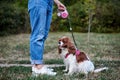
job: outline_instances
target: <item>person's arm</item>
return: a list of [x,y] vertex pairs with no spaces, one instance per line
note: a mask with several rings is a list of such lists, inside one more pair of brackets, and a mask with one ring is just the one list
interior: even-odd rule
[[58,0],[54,0],[54,1],[56,4],[58,8],[58,10],[65,10],[67,8]]

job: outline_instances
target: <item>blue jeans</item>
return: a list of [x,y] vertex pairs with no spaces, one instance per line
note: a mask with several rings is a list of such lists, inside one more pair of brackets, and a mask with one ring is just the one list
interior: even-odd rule
[[43,64],[43,60],[44,46],[45,41],[48,35],[49,29],[50,29],[50,25],[52,17],[52,13],[53,9],[52,8],[53,4],[53,0],[29,0],[28,5],[28,9],[30,17],[31,32],[30,41],[30,50],[31,64]]

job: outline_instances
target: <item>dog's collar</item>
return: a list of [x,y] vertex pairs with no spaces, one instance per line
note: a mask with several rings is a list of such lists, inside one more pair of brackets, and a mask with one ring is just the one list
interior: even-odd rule
[[76,51],[75,55],[79,55],[80,54],[80,50],[76,50]]
[[68,52],[65,56],[66,59],[70,54]]

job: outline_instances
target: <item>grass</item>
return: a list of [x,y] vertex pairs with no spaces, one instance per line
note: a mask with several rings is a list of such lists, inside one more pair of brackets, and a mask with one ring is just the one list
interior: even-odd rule
[[[94,63],[96,68],[107,66],[109,67],[109,70],[101,72],[93,79],[90,80],[120,80],[120,75],[119,77],[120,71],[120,33],[108,34],[91,33],[90,36],[90,40],[88,43],[87,34],[85,33],[74,33],[75,39],[77,43],[78,47],[81,51],[85,51],[89,56],[90,58]],[[29,57],[29,39],[30,35],[28,34],[20,34],[18,35],[13,35],[4,37],[0,37],[0,63],[5,64],[5,63],[12,64],[30,64]],[[55,71],[57,71],[58,75],[54,77],[52,77],[44,75],[37,77],[38,78],[32,77],[32,76],[30,67],[18,67],[15,66],[11,67],[1,67],[0,70],[0,80],[83,80],[84,76],[81,74],[77,75],[77,74],[72,75],[74,76],[64,76],[62,70],[65,68],[63,67],[54,67]],[[57,51],[58,39],[63,36],[67,36],[71,38],[72,40],[71,33],[59,32],[55,33],[50,33],[48,39],[46,40],[44,58],[45,64],[63,64],[63,62],[59,56]]]
[[[33,77],[31,72],[31,68],[29,67],[18,67],[12,66],[14,67],[8,67],[0,68],[0,80],[82,80],[84,79],[84,75],[82,74],[73,74],[73,76],[66,76],[62,74],[65,74],[61,71],[65,68],[63,67],[55,67],[54,69],[57,73],[57,75],[52,77],[50,76],[45,75],[41,75],[37,77]],[[119,80],[120,78],[119,74],[120,74],[118,64],[120,63],[120,61],[118,62],[114,62],[110,63],[112,62],[107,62],[107,65],[112,66],[108,68],[110,69],[106,71],[104,71],[96,75],[94,79],[90,79],[93,80]],[[99,66],[102,64],[100,63],[96,63],[98,64],[94,66]],[[116,65],[118,65],[118,66],[113,66],[113,64]]]

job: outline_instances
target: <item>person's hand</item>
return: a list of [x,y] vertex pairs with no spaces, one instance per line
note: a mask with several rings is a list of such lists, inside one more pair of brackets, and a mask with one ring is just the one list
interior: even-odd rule
[[63,11],[67,8],[61,3],[58,3],[57,6],[58,6],[58,10]]
[[58,0],[54,0],[57,5],[58,9],[58,10],[63,11],[67,8]]

